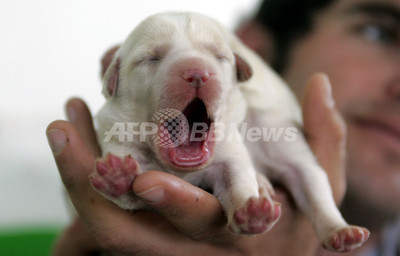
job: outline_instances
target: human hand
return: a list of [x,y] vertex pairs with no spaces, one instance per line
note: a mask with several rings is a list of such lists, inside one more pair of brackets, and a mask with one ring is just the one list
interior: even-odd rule
[[[54,255],[89,255],[94,251],[107,251],[112,255],[203,255],[207,253],[213,255],[248,255],[252,254],[285,255],[310,255],[315,250],[317,242],[310,224],[292,202],[290,196],[284,191],[278,190],[276,199],[282,203],[282,218],[271,231],[254,237],[238,236],[227,231],[224,213],[217,199],[206,192],[174,176],[161,172],[147,172],[137,177],[133,185],[133,190],[136,194],[144,196],[143,192],[157,186],[163,187],[163,196],[150,199],[142,198],[158,213],[142,211],[132,213],[121,210],[91,189],[88,178],[93,169],[95,157],[100,156],[100,150],[97,144],[90,113],[84,103],[76,98],[67,103],[67,111],[70,122],[57,121],[50,124],[47,131],[61,177],[80,216],[82,223],[78,220],[66,230],[55,247]],[[344,125],[336,110],[329,107],[324,101],[327,90],[324,79],[320,74],[310,80],[304,104],[304,114],[305,130],[311,146],[321,164],[326,170],[331,181],[336,200],[340,200],[344,192],[343,158],[344,146]]]
[[[93,190],[90,186],[88,176],[93,171],[94,159],[100,155],[100,150],[97,144],[89,111],[84,103],[78,99],[71,99],[67,105],[67,111],[70,121],[56,121],[49,125],[47,133],[61,177],[80,218],[73,223],[64,233],[55,246],[54,255],[89,255],[95,251],[106,250],[112,255],[160,255],[164,252],[168,254],[182,255],[211,253],[217,255],[231,255],[231,251],[240,249],[233,246],[227,250],[221,246],[232,242],[237,238],[227,230],[225,216],[218,200],[210,194],[176,177],[166,173],[153,171],[144,173],[136,178],[133,185],[133,191],[144,199],[157,213],[144,211],[130,212],[122,210]],[[164,195],[156,201],[147,198],[142,192],[150,190],[153,186],[163,187]]]

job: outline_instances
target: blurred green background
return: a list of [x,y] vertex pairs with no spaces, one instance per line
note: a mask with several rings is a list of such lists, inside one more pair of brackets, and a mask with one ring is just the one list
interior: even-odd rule
[[0,230],[0,256],[46,256],[50,255],[51,249],[54,242],[56,238],[61,231],[60,227],[20,227],[16,228],[11,228]]

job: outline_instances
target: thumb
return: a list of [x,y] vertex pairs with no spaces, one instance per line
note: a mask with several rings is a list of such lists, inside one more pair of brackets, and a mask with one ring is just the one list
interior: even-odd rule
[[303,113],[304,127],[307,139],[318,161],[327,173],[333,191],[334,197],[337,203],[341,201],[344,195],[346,186],[345,177],[345,157],[346,127],[343,119],[336,108],[332,97],[330,80],[324,73],[319,73],[312,76],[307,85],[305,95],[303,102]]

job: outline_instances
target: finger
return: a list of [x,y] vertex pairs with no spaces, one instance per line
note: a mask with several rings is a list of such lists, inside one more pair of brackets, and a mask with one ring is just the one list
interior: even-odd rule
[[119,49],[120,45],[116,45],[108,50],[107,51],[104,55],[101,60],[101,67],[102,65],[101,73],[101,77],[103,77],[108,67],[111,63],[116,51]]
[[333,190],[334,197],[337,203],[343,198],[345,190],[345,152],[346,130],[344,121],[335,107],[331,92],[331,86],[327,76],[324,74],[320,73],[311,77],[308,83],[303,104],[303,113],[304,127],[308,141],[317,158],[318,161],[326,171]]
[[165,218],[178,230],[196,240],[214,240],[218,237],[222,237],[227,240],[232,239],[231,234],[226,227],[226,218],[222,207],[218,199],[209,193],[173,175],[162,172],[151,171],[142,174],[136,178],[133,184],[133,192]]
[[94,166],[94,157],[82,139],[73,125],[64,121],[55,121],[48,126],[47,133],[48,139],[62,180],[76,209],[84,222],[92,231],[101,233],[104,230],[112,230],[122,224],[118,221],[129,221],[129,213],[121,210],[90,187],[88,176],[92,173]]
[[47,131],[48,140],[51,148],[62,180],[77,211],[97,242],[107,248],[116,248],[119,242],[125,237],[129,237],[133,234],[125,234],[124,231],[129,230],[135,230],[131,223],[132,221],[128,212],[122,211],[91,188],[88,177],[94,169],[94,157],[72,124],[64,121],[55,121],[48,126]]
[[98,156],[101,154],[101,150],[98,144],[96,134],[94,129],[92,117],[88,108],[86,104],[80,99],[76,98],[72,98],[67,102],[66,107],[66,111],[68,119],[75,127],[78,132],[85,143],[92,153],[93,155]]
[[60,235],[54,245],[51,255],[56,256],[69,256],[73,255],[78,256],[86,256],[97,255],[102,249],[94,240],[78,216],[73,223]]
[[78,211],[81,209],[85,210],[89,206],[95,206],[97,202],[106,201],[90,187],[88,177],[93,170],[95,157],[86,145],[73,124],[65,121],[55,121],[48,126],[47,131],[48,140],[51,148],[62,180],[66,188],[70,195],[71,199]]
[[73,125],[65,121],[56,121],[48,125],[47,134],[50,145],[63,182],[77,211],[97,243],[103,247],[111,251],[131,253],[142,251],[148,252],[155,248],[161,249],[167,251],[181,244],[187,245],[193,243],[193,240],[179,233],[173,226],[163,219],[158,214],[145,211],[139,211],[134,213],[122,210],[91,188],[88,177],[92,171],[94,166],[94,157],[81,138]]

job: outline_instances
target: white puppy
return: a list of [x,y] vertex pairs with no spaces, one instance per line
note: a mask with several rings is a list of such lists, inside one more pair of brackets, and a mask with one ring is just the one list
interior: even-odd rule
[[142,22],[129,36],[116,53],[104,77],[104,91],[107,101],[97,116],[98,135],[105,157],[96,161],[95,171],[90,177],[93,187],[122,208],[132,210],[143,208],[144,204],[131,192],[132,181],[139,174],[148,170],[163,170],[178,176],[197,186],[211,191],[221,202],[226,212],[229,227],[235,232],[245,234],[261,233],[271,228],[280,217],[280,205],[272,200],[273,191],[265,177],[272,178],[287,186],[298,205],[310,219],[320,240],[327,249],[338,251],[347,251],[359,246],[368,239],[369,233],[366,229],[347,225],[335,205],[326,175],[316,161],[303,136],[296,127],[301,124],[300,108],[287,86],[263,61],[241,43],[236,37],[210,18],[195,13],[169,13],[155,15]]

